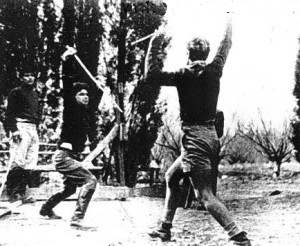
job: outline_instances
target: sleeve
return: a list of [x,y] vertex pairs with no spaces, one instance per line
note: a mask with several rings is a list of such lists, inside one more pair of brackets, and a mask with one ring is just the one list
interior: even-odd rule
[[180,71],[174,72],[168,72],[162,71],[158,68],[156,67],[148,74],[147,79],[149,83],[152,83],[161,86],[176,86],[178,82],[181,74],[183,73],[183,69],[178,70]]
[[225,32],[225,35],[219,46],[217,53],[212,62],[211,65],[212,66],[216,76],[217,76],[220,78],[222,76],[222,72],[228,56],[230,48],[231,48],[232,44],[232,26],[230,21],[227,25],[227,28]]
[[103,95],[103,91],[96,86],[91,86],[90,89],[91,87],[90,98],[90,108],[93,113],[96,111],[97,111],[99,105]]
[[165,36],[165,33],[161,32],[157,32],[150,40],[147,51],[145,59],[145,66],[144,71],[146,80],[151,84],[162,86],[160,85],[169,86],[175,86],[178,79],[177,79],[181,71],[171,72],[164,72],[163,69],[164,61],[166,57],[166,53],[165,50],[169,44],[170,39]]
[[18,95],[17,90],[14,90],[9,94],[8,99],[8,103],[6,113],[5,115],[4,128],[8,136],[10,131],[13,132],[17,131],[18,129],[16,125],[16,119],[18,112]]

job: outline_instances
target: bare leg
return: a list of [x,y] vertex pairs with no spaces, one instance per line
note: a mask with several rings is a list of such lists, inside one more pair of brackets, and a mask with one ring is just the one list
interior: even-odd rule
[[195,187],[200,193],[201,200],[206,208],[209,212],[216,220],[228,233],[230,237],[234,236],[241,232],[235,224],[226,207],[213,195],[212,188],[212,174],[211,170],[202,170],[200,171],[196,171],[192,172],[191,177],[193,181]]
[[175,214],[180,198],[180,190],[179,183],[182,178],[183,178],[183,174],[184,174],[181,168],[181,163],[182,159],[180,155],[170,167],[166,173],[165,177],[166,179],[166,192],[165,203],[163,212],[162,221],[166,223],[172,223]]
[[166,194],[164,207],[163,212],[161,225],[149,233],[147,234],[153,238],[159,238],[163,241],[167,241],[171,239],[171,233],[170,229],[172,228],[172,222],[178,205],[180,200],[180,190],[179,183],[183,176],[183,171],[181,168],[181,164],[182,158],[178,157],[175,161],[170,167],[166,173],[165,177],[166,181]]
[[220,155],[219,157],[220,151],[220,143],[218,143],[218,146],[217,151],[213,156],[211,161],[212,171],[212,191],[214,195],[215,196],[216,196],[217,190],[217,186],[218,172],[218,168],[220,161]]

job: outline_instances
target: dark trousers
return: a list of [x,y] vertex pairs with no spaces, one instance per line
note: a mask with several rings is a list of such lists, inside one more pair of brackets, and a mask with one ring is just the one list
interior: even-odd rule
[[7,177],[6,186],[7,193],[10,198],[13,198],[17,196],[17,195],[24,196],[26,191],[26,187],[29,182],[29,173],[23,168],[16,166],[17,167],[13,167],[9,172]]
[[[76,188],[80,186],[80,191],[78,197],[74,214],[72,220],[83,219],[90,201],[94,193],[96,187],[97,181],[94,175],[88,170],[81,167],[79,162],[71,157],[67,151],[58,150],[54,160],[58,161],[56,167],[59,172],[63,174],[65,179],[64,184],[64,189],[51,197],[46,201],[45,206],[49,209],[53,208],[62,201],[70,196],[76,192]],[[61,165],[64,168],[60,168]],[[77,167],[74,169],[71,167]]]

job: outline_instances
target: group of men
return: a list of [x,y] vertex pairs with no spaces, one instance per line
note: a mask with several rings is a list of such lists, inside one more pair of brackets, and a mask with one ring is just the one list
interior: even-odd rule
[[[89,87],[86,83],[76,82],[71,88],[69,100],[65,100],[64,107],[65,114],[58,147],[53,158],[57,171],[63,174],[65,178],[63,191],[59,192],[48,199],[42,207],[40,211],[40,215],[55,219],[62,219],[51,210],[63,200],[75,193],[78,186],[81,186],[74,214],[71,220],[71,226],[80,227],[89,203],[95,190],[97,182],[96,178],[88,169],[94,166],[90,163],[85,163],[80,160],[80,154],[83,152],[87,138],[94,139],[95,135],[92,131],[94,122],[93,117],[103,93],[101,90],[97,91],[97,99],[89,100]],[[35,79],[33,73],[29,70],[22,72],[22,85],[12,90],[8,97],[8,102],[4,124],[5,131],[11,140],[10,149],[9,171],[6,182],[6,188],[10,201],[13,202],[20,200],[24,203],[34,202],[34,198],[26,196],[26,188],[31,178],[31,174],[28,170],[32,169],[38,162],[39,141],[38,134],[38,125],[40,116],[38,94],[35,87]]]
[[[173,164],[166,173],[166,193],[165,204],[160,225],[148,234],[152,237],[167,240],[171,240],[171,230],[180,195],[180,188],[179,181],[187,176],[194,188],[196,196],[204,205],[206,209],[225,230],[228,234],[230,242],[234,245],[251,245],[246,233],[237,226],[226,208],[215,195],[215,186],[213,181],[216,177],[213,163],[218,158],[219,142],[215,126],[216,110],[220,86],[220,79],[232,43],[231,39],[232,33],[231,20],[227,24],[225,35],[212,62],[208,64],[205,62],[210,52],[210,46],[208,40],[196,38],[188,44],[189,60],[187,66],[176,72],[165,72],[155,66],[148,74],[146,79],[158,85],[176,86],[178,92],[183,134],[181,155]],[[89,203],[95,190],[97,181],[89,170],[91,164],[80,161],[78,156],[83,151],[86,138],[91,136],[91,116],[95,111],[99,101],[90,100],[88,86],[84,83],[79,82],[74,84],[72,91],[72,100],[68,101],[70,110],[68,115],[64,119],[59,144],[54,159],[57,171],[63,174],[65,178],[63,191],[56,194],[48,199],[43,205],[40,211],[40,215],[55,219],[62,219],[54,213],[53,208],[64,199],[75,193],[77,187],[81,186],[74,214],[71,220],[71,226],[80,227]],[[38,106],[38,97],[34,87],[34,79],[31,74],[25,73],[23,77],[24,84],[20,87],[13,90],[9,96],[5,125],[6,132],[12,135],[11,157],[13,165],[7,180],[7,188],[12,200],[19,199],[25,199],[26,176],[24,166],[37,162],[38,146],[37,125],[39,121]],[[154,41],[155,35],[150,42]]]

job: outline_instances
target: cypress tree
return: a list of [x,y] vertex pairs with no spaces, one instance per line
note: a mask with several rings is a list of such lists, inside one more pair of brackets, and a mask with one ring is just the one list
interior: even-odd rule
[[[166,11],[166,4],[156,4],[149,1],[145,2],[139,2],[127,6],[128,15],[125,24],[131,33],[128,39],[125,68],[124,75],[127,81],[136,84],[134,89],[128,100],[130,110],[126,117],[127,132],[124,156],[125,176],[126,185],[131,187],[135,185],[137,172],[139,168],[147,168],[150,162],[151,150],[157,137],[158,130],[162,123],[161,118],[162,114],[157,107],[156,102],[161,88],[155,86],[144,78],[144,63],[149,44],[149,40],[140,43],[135,46],[130,45],[131,42],[150,34],[154,32],[163,22],[163,16]],[[166,48],[167,42],[162,41],[160,47],[156,47],[160,54],[160,59],[150,62],[162,62],[164,50]]]
[[38,21],[37,10],[38,2],[34,1],[22,0],[15,1],[11,0],[2,0],[0,4],[1,12],[0,18],[1,28],[1,55],[0,65],[1,77],[0,94],[6,96],[11,89],[21,84],[20,83],[18,74],[26,67],[30,67],[37,75],[38,53],[38,45],[39,41],[38,30]]
[[292,141],[296,151],[295,156],[298,162],[300,162],[300,37],[298,40],[299,44],[299,48],[296,62],[295,71],[295,84],[293,93],[297,100],[297,104],[296,115],[295,119],[292,123],[293,132]]

